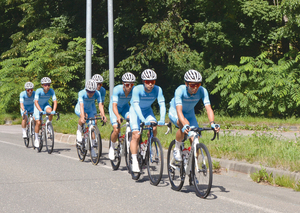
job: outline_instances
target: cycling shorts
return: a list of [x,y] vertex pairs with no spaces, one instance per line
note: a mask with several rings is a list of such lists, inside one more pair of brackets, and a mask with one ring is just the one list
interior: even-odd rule
[[[190,113],[183,113],[183,116],[188,120],[190,124],[189,126],[199,127],[194,112]],[[178,127],[177,122],[178,121],[178,117],[176,109],[174,107],[170,107],[169,110],[169,118],[173,124],[177,127]]]
[[[132,132],[135,131],[140,131],[140,125],[141,121],[135,112],[132,106],[131,106],[129,111],[130,119],[130,125]],[[158,122],[157,121],[151,108],[150,109],[143,111],[142,112],[143,115],[146,120],[146,121],[151,122],[151,121],[156,122]]]

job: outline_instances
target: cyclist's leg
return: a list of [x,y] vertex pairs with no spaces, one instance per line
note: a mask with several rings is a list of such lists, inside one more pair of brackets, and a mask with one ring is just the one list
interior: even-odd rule
[[[194,113],[191,113],[184,116],[188,119],[188,120],[190,124],[191,127],[199,127],[198,124],[197,119],[196,121],[196,117]],[[192,146],[192,142],[194,139],[193,135],[191,135],[189,134],[190,143]]]
[[[26,114],[25,115],[23,120],[23,118],[24,112],[20,109],[22,120],[21,127],[22,125],[22,132],[23,138],[26,138],[27,137],[26,128],[27,120],[28,118]],[[26,109],[25,110],[26,112]]]
[[34,106],[34,112],[33,116],[35,120],[35,137],[34,146],[37,147],[39,146],[38,136],[41,124],[41,121],[39,120],[40,118],[40,113],[38,109],[37,110],[36,106]]
[[117,118],[112,109],[110,108],[109,107],[109,112],[111,124],[113,127],[113,131],[111,135],[111,142],[114,143],[117,141],[118,135],[120,131],[119,130],[117,127],[118,125],[117,126],[118,122],[117,124]]
[[132,171],[135,172],[140,172],[140,171],[137,158],[140,135],[139,134],[140,128],[139,123],[140,125],[140,119],[139,119],[134,111],[133,107],[130,107],[130,126],[132,133],[132,138],[130,144],[130,150],[132,157]]
[[[144,116],[146,120],[150,122],[154,122],[157,123],[157,121],[155,117],[152,109],[150,108],[149,110],[144,113]],[[157,131],[157,126],[154,126],[153,129],[153,136],[156,137]],[[148,136],[149,138],[149,135]]]
[[[50,105],[46,105],[44,108],[44,111],[48,112],[46,113],[51,113],[52,111],[52,107],[51,109]],[[48,117],[50,122],[51,120],[52,122],[53,115],[49,115]]]

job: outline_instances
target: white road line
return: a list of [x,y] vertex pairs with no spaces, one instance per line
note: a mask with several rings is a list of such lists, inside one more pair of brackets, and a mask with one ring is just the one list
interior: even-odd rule
[[223,200],[228,201],[235,204],[241,205],[247,207],[253,208],[258,210],[261,211],[271,213],[280,213],[280,212],[266,208],[262,207],[252,204],[241,201],[236,200],[226,197],[218,195],[218,198]]

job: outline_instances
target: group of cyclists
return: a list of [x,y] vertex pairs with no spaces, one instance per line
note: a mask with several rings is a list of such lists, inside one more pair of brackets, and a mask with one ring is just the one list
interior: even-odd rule
[[[130,145],[130,150],[132,154],[132,172],[140,172],[137,157],[140,136],[139,134],[141,121],[147,126],[152,122],[156,123],[160,126],[165,124],[166,109],[164,96],[161,87],[156,85],[157,75],[152,69],[146,69],[141,73],[142,84],[135,86],[136,78],[133,73],[127,72],[122,77],[122,84],[115,86],[111,95],[109,106],[110,121],[113,128],[113,132],[111,136],[111,142],[109,150],[109,159],[114,161],[115,157],[114,147],[119,133],[118,124],[121,124],[121,116],[124,118],[130,118],[130,126],[132,134]],[[206,110],[211,127],[218,133],[220,129],[218,124],[217,126],[214,121],[214,113],[211,106],[207,90],[201,86],[202,80],[201,74],[195,70],[188,70],[184,76],[185,84],[180,85],[175,91],[174,96],[170,102],[169,114],[169,118],[174,125],[179,128],[176,134],[176,142],[173,154],[176,161],[182,161],[181,145],[185,134],[190,138],[190,142],[192,142],[194,135],[189,131],[191,127],[198,127],[198,123],[196,119],[194,108],[197,103],[202,100]],[[50,88],[52,80],[48,77],[43,77],[41,81],[42,88],[37,89],[35,93],[33,90],[34,86],[30,81],[25,83],[25,91],[21,92],[20,97],[20,105],[21,115],[25,114],[22,124],[23,137],[26,137],[26,128],[27,112],[33,112],[33,116],[35,120],[35,137],[34,146],[38,147],[39,143],[38,138],[38,134],[41,124],[39,120],[40,113],[46,114],[47,113],[55,114],[57,103],[54,90]],[[86,123],[86,118],[94,117],[97,113],[95,102],[97,99],[98,108],[104,122],[108,121],[107,120],[104,109],[104,103],[106,91],[102,86],[103,80],[102,75],[96,74],[91,79],[86,81],[85,88],[78,93],[78,102],[75,108],[75,114],[79,117],[76,136],[78,144],[82,142],[82,124]],[[160,119],[158,122],[151,107],[152,103],[157,99],[160,110]],[[52,96],[53,106],[53,110],[48,101]],[[154,137],[158,133],[155,125],[153,128]],[[51,114],[48,120],[52,120]]]

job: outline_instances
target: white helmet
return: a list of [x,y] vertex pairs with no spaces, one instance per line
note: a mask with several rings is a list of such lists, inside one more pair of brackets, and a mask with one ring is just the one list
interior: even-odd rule
[[103,81],[103,77],[101,75],[97,74],[96,74],[91,78],[97,83],[102,83]]
[[26,91],[28,89],[33,89],[34,88],[34,84],[31,82],[26,82],[24,88],[25,86]]
[[97,85],[96,81],[95,81],[92,79],[91,79],[87,81],[86,80],[85,89],[92,92],[96,91],[97,87]]
[[51,83],[51,79],[48,77],[43,77],[41,80],[41,84],[50,84]]
[[193,82],[197,83],[202,82],[202,77],[200,73],[198,71],[194,70],[190,70],[186,72],[184,76],[184,80],[188,82]]
[[122,77],[122,81],[125,82],[133,82],[131,83],[135,82],[136,78],[135,77],[132,73],[129,72],[125,73]]
[[156,80],[157,78],[157,76],[155,72],[151,69],[147,69],[143,71],[141,75],[142,80]]

